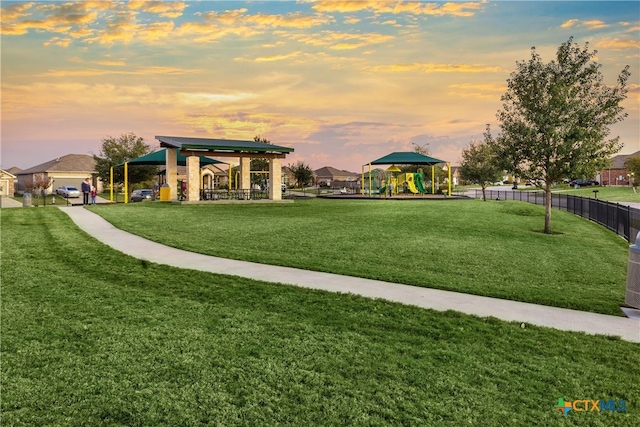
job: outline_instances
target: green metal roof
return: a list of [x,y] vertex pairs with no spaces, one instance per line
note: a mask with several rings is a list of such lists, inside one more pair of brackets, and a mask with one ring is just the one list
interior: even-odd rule
[[155,138],[160,141],[162,147],[172,148],[176,148],[184,150],[197,150],[199,149],[233,151],[240,152],[274,153],[291,153],[295,149],[275,145],[252,141],[231,140],[181,137],[165,136],[156,136]]
[[[129,165],[166,165],[166,148],[158,151],[139,157],[128,162]],[[213,164],[226,164],[226,163],[213,159],[206,157],[200,157],[200,165]],[[186,156],[182,155],[178,153],[177,158],[177,164],[180,166],[186,166]],[[116,165],[118,166],[122,166],[125,164],[123,163]]]
[[373,165],[401,164],[412,165],[434,165],[440,163],[446,163],[446,161],[427,156],[414,152],[394,152],[371,162],[369,162]]

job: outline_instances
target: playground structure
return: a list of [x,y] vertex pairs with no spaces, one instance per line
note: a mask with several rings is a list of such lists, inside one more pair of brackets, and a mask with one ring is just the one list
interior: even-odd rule
[[430,187],[431,181],[426,181],[423,172],[419,168],[417,173],[412,173],[410,172],[399,174],[396,178],[391,175],[385,178],[380,180],[379,194],[388,194],[388,186],[391,182],[392,194],[399,194],[401,193],[400,189],[403,188],[403,193],[409,192],[413,194],[433,194]]
[[[361,194],[370,196],[377,194],[391,197],[400,193],[400,187],[403,193],[409,192],[415,195],[435,194],[436,190],[435,185],[435,165],[444,163],[445,167],[448,172],[448,189],[442,191],[445,196],[451,195],[451,167],[450,163],[414,152],[395,152],[367,164],[369,169],[368,174],[365,173],[365,164],[362,168],[362,177]],[[396,164],[417,165],[426,165],[431,166],[431,179],[427,180],[421,168],[415,173],[410,172],[400,173],[401,169],[396,166]],[[388,165],[392,165],[384,171],[379,169],[372,171],[372,165]],[[365,189],[365,183],[369,184]]]

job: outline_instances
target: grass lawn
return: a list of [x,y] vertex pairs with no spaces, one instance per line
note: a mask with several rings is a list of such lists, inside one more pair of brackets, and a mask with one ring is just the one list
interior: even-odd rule
[[613,233],[593,223],[568,213],[554,210],[552,214],[552,228],[562,234],[548,235],[540,233],[544,220],[544,207],[520,202],[464,200],[424,201],[317,200],[298,200],[293,204],[201,205],[184,205],[153,203],[90,207],[119,228],[171,246],[222,257],[322,271],[562,307],[618,315],[622,315],[619,307],[624,304],[628,253],[628,244]]
[[[9,426],[59,425],[123,426],[178,425],[367,425],[491,426],[524,425],[636,426],[640,415],[640,345],[609,338],[558,331],[447,312],[441,313],[348,295],[340,295],[156,265],[127,257],[97,242],[77,228],[65,214],[55,209],[3,209],[1,213],[1,322],[2,424]],[[570,412],[566,417],[553,408],[558,400],[626,400],[626,412]]]
[[640,190],[633,191],[633,187],[602,187],[598,186],[596,187],[583,187],[576,189],[567,187],[552,191],[554,192],[591,198],[595,197],[594,196],[593,190],[598,190],[597,197],[598,199],[616,202],[631,202],[640,203]]

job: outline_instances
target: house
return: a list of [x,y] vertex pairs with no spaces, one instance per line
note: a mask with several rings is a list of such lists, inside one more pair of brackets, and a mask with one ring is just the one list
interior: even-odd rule
[[32,186],[38,180],[52,180],[52,185],[45,190],[46,195],[55,192],[56,188],[63,186],[73,186],[80,188],[82,182],[89,177],[96,188],[98,192],[103,192],[103,183],[99,180],[95,171],[95,161],[93,156],[77,154],[69,154],[21,171],[15,174],[17,178],[16,192],[21,194]]
[[611,158],[610,164],[609,168],[598,171],[598,175],[595,179],[598,181],[604,186],[618,185],[622,186],[629,185],[630,181],[630,177],[628,176],[628,172],[625,166],[625,163],[628,158],[640,156],[640,150],[634,153],[626,155],[618,155]]
[[314,171],[314,180],[316,185],[323,186],[352,186],[345,183],[356,183],[360,178],[360,174],[343,170],[339,170],[330,166],[326,166]]
[[17,177],[12,173],[6,170],[0,169],[0,196],[13,196],[15,192],[15,188]]

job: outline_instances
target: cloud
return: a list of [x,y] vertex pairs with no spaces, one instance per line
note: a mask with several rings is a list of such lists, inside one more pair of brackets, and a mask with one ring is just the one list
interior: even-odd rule
[[632,39],[624,38],[625,39],[617,38],[606,38],[598,41],[594,43],[595,47],[600,48],[608,48],[616,50],[629,49],[633,49],[637,50],[640,49],[640,40],[636,39]]
[[384,43],[394,39],[395,36],[377,33],[352,33],[326,30],[315,34],[303,33],[297,33],[277,32],[274,34],[305,44],[315,46],[320,46],[335,50],[349,50],[371,45]]
[[146,1],[129,1],[127,4],[127,8],[131,10],[156,14],[162,17],[175,18],[182,16],[184,10],[187,6],[187,4],[183,2]]
[[583,24],[584,26],[590,29],[600,29],[609,27],[610,26],[603,21],[599,20],[587,20],[589,21],[584,21]]
[[351,13],[363,11],[369,11],[377,14],[381,13],[402,14],[442,16],[447,15],[462,17],[469,17],[474,15],[476,11],[482,9],[485,2],[457,2],[439,3],[437,2],[429,3],[413,1],[405,2],[400,1],[396,2],[371,0],[369,1],[347,1],[328,0],[322,1],[314,2],[312,8],[317,11],[331,13]]
[[299,52],[294,52],[287,54],[275,55],[271,55],[258,57],[253,61],[260,62],[270,62],[290,59],[295,58],[301,55],[303,53],[298,51]]
[[589,20],[569,19],[560,25],[561,28],[566,29],[576,27],[585,27],[592,30],[600,29],[609,27],[610,25],[605,22],[601,20]]
[[571,19],[566,21],[561,24],[561,28],[570,28],[577,25],[579,22],[579,20],[577,19]]
[[418,72],[423,73],[446,72],[482,73],[487,72],[495,73],[496,72],[503,72],[502,68],[498,66],[488,66],[480,64],[445,64],[423,63],[415,63],[411,64],[399,64],[385,65],[369,67],[366,71],[377,72]]
[[[175,67],[155,66],[146,67],[130,70],[96,69],[87,68],[85,69],[61,70],[50,70],[38,76],[41,77],[75,77],[88,76],[111,75],[140,75],[144,76],[149,75],[184,75],[188,74],[199,73],[201,70],[194,69],[192,70]],[[112,66],[117,64],[111,63],[102,65]]]

